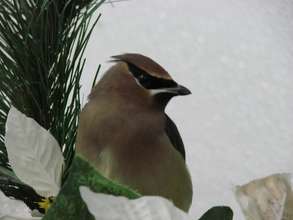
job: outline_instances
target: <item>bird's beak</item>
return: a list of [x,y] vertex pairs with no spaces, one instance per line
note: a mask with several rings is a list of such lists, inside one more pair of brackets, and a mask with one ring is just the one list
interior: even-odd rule
[[187,88],[181,85],[177,85],[176,87],[168,88],[168,92],[178,95],[182,96],[191,94],[191,91]]

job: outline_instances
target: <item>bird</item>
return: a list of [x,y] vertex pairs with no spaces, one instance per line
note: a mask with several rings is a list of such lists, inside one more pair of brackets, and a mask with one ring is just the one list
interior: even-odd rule
[[149,57],[135,53],[126,53],[119,55],[113,56],[111,61],[115,64],[107,70],[91,91],[86,104],[81,111],[77,130],[76,147],[78,153],[89,161],[97,170],[100,174],[113,181],[131,188],[143,195],[158,196],[166,198],[183,211],[188,212],[191,205],[193,193],[191,177],[185,161],[185,150],[183,142],[176,125],[165,112],[165,108],[171,99],[176,96],[183,96],[191,94],[190,90],[174,81],[165,69]]

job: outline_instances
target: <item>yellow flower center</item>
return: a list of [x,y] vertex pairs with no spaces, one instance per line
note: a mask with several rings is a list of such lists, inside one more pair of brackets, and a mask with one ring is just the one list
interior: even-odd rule
[[44,198],[39,202],[37,202],[40,208],[43,209],[44,209],[45,213],[46,213],[53,203],[54,201],[54,197],[50,197],[48,198]]

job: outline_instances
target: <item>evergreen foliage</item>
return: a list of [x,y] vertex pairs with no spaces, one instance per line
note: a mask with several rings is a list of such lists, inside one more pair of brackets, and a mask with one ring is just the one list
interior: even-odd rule
[[62,147],[66,162],[65,175],[74,155],[74,145],[80,108],[80,79],[85,62],[83,55],[91,33],[99,17],[91,23],[93,13],[105,0],[6,0],[0,2],[0,166],[10,168],[4,143],[5,127],[6,118],[11,105],[13,105],[25,114],[34,119],[42,126],[50,131]]

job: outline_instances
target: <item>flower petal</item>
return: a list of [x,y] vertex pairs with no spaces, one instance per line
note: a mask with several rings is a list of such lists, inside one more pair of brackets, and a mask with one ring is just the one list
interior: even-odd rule
[[30,210],[22,201],[16,200],[11,199],[7,197],[0,191],[0,220],[34,220],[41,219],[41,217],[32,217],[30,211]]
[[13,170],[19,179],[33,188],[39,194],[44,197],[55,196],[58,194],[61,184],[62,170],[64,163],[64,159],[59,145],[55,138],[45,129],[38,124],[35,120],[27,117],[16,109],[17,108],[12,107],[9,112],[6,124],[5,144],[7,149],[9,161]]
[[80,192],[83,199],[87,205],[89,210],[97,220],[110,220],[114,219],[127,220],[150,220],[148,219],[157,220],[191,220],[191,218],[184,212],[176,207],[169,201],[161,197],[155,196],[145,196],[137,199],[131,200],[125,197],[119,197],[98,193],[91,192],[88,187],[80,186]]

